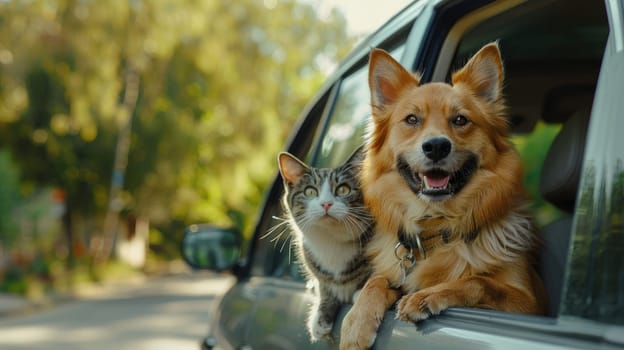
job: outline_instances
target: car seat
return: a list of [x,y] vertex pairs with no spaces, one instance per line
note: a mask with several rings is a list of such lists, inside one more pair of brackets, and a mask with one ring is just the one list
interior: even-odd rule
[[[572,230],[573,215],[582,167],[587,129],[589,120],[590,108],[586,106],[578,109],[570,115],[570,100],[569,95],[558,101],[563,101],[558,107],[556,103],[549,105],[545,111],[544,115],[556,116],[564,113],[569,116],[550,146],[540,174],[540,191],[544,199],[551,203],[564,212],[564,216],[540,229],[543,242],[539,270],[548,296],[547,315],[551,317],[556,317],[559,311]],[[574,103],[582,102],[586,104],[589,100],[573,99]]]

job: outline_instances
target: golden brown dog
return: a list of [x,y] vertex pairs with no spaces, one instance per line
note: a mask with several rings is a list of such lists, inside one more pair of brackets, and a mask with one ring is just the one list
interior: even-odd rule
[[362,180],[366,202],[377,221],[375,235],[368,248],[374,271],[351,310],[344,319],[341,331],[341,349],[369,348],[373,345],[378,327],[387,309],[403,295],[397,306],[397,318],[410,322],[420,321],[449,307],[474,307],[524,313],[541,314],[544,309],[545,297],[542,285],[532,266],[538,240],[530,219],[525,212],[526,199],[523,184],[521,160],[508,139],[509,131],[502,94],[503,66],[497,43],[485,46],[452,76],[452,85],[441,83],[419,84],[419,77],[411,74],[382,50],[372,50],[370,57],[369,80],[373,116]]

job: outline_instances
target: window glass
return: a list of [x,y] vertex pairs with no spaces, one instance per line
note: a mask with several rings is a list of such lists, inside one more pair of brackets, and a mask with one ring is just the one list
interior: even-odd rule
[[[331,114],[329,124],[320,147],[320,151],[314,165],[321,167],[334,167],[340,165],[359,146],[364,142],[366,126],[371,115],[370,98],[370,92],[368,82],[368,65],[365,65],[354,73],[347,77],[342,81],[338,95]],[[403,52],[405,45],[400,45],[389,52],[397,61]]]
[[[347,77],[343,82],[330,118],[331,122],[320,148],[327,150],[326,157],[321,157],[323,166],[332,166],[333,162],[343,162],[353,150],[363,142],[364,128],[370,114],[369,94],[367,80],[368,65],[366,65]],[[259,227],[260,238],[257,242],[256,253],[252,267],[251,275],[267,275],[288,280],[303,281],[301,266],[298,262],[289,227],[285,222],[277,195],[265,212]],[[403,46],[400,46],[390,52],[396,58],[402,54]],[[283,192],[280,181],[278,190],[280,197]],[[313,132],[303,130],[306,136],[314,135]]]
[[624,108],[624,100],[621,93],[624,89],[624,48],[616,46],[615,35],[612,34],[605,53],[593,109],[577,207],[571,253],[567,279],[567,288],[564,299],[563,310],[564,314],[624,325],[624,139],[621,134],[624,129],[624,119],[621,112]]
[[[251,256],[250,275],[255,276],[279,276],[286,279],[303,280],[299,270],[292,253],[292,243],[290,233],[284,219],[281,201],[283,193],[283,186],[281,178],[277,176],[266,198],[266,205],[254,232]],[[331,88],[310,108],[298,129],[293,137],[298,141],[289,145],[288,151],[302,158],[309,149],[326,108]]]

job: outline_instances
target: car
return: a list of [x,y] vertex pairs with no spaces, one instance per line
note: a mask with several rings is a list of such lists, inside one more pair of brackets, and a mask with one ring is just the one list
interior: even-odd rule
[[[378,332],[374,349],[501,349],[624,348],[624,115],[624,2],[620,0],[595,1],[577,0],[420,0],[410,4],[362,42],[347,56],[309,104],[284,149],[317,167],[335,167],[363,142],[370,114],[367,59],[371,48],[382,48],[413,72],[421,72],[423,81],[448,81],[452,70],[460,66],[485,43],[498,41],[505,64],[505,93],[514,143],[523,159],[526,184],[532,198],[530,208],[543,241],[538,267],[548,295],[547,315],[537,316],[471,308],[451,308],[424,321],[413,324],[396,320],[394,308],[388,311]],[[307,310],[313,299],[312,293],[302,276],[288,242],[264,237],[281,215],[280,199],[284,187],[276,169],[276,177],[268,187],[247,252],[241,257],[230,254],[226,265],[217,266],[204,259],[202,264],[185,255],[191,265],[198,268],[233,271],[237,281],[218,301],[208,336],[202,343],[204,348],[241,349],[338,349],[341,321],[351,305],[342,307],[333,330],[334,342],[322,341],[311,343],[305,327]],[[231,239],[221,239],[223,252],[239,251],[240,235],[229,228],[207,226],[202,230],[188,230],[183,245],[189,252],[202,239],[194,239],[200,231],[205,237],[231,235]]]

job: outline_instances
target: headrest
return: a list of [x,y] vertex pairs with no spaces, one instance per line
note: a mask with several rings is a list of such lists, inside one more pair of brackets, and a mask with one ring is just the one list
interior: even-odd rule
[[586,108],[573,114],[563,125],[561,129],[553,141],[550,147],[542,167],[540,183],[540,190],[544,198],[562,210],[572,214],[574,209],[582,165],[588,124],[589,121],[590,109]]
[[570,116],[577,111],[592,105],[595,90],[595,86],[587,85],[575,85],[571,86],[563,86],[552,89],[547,93],[542,113],[542,119],[548,123],[563,123]]

